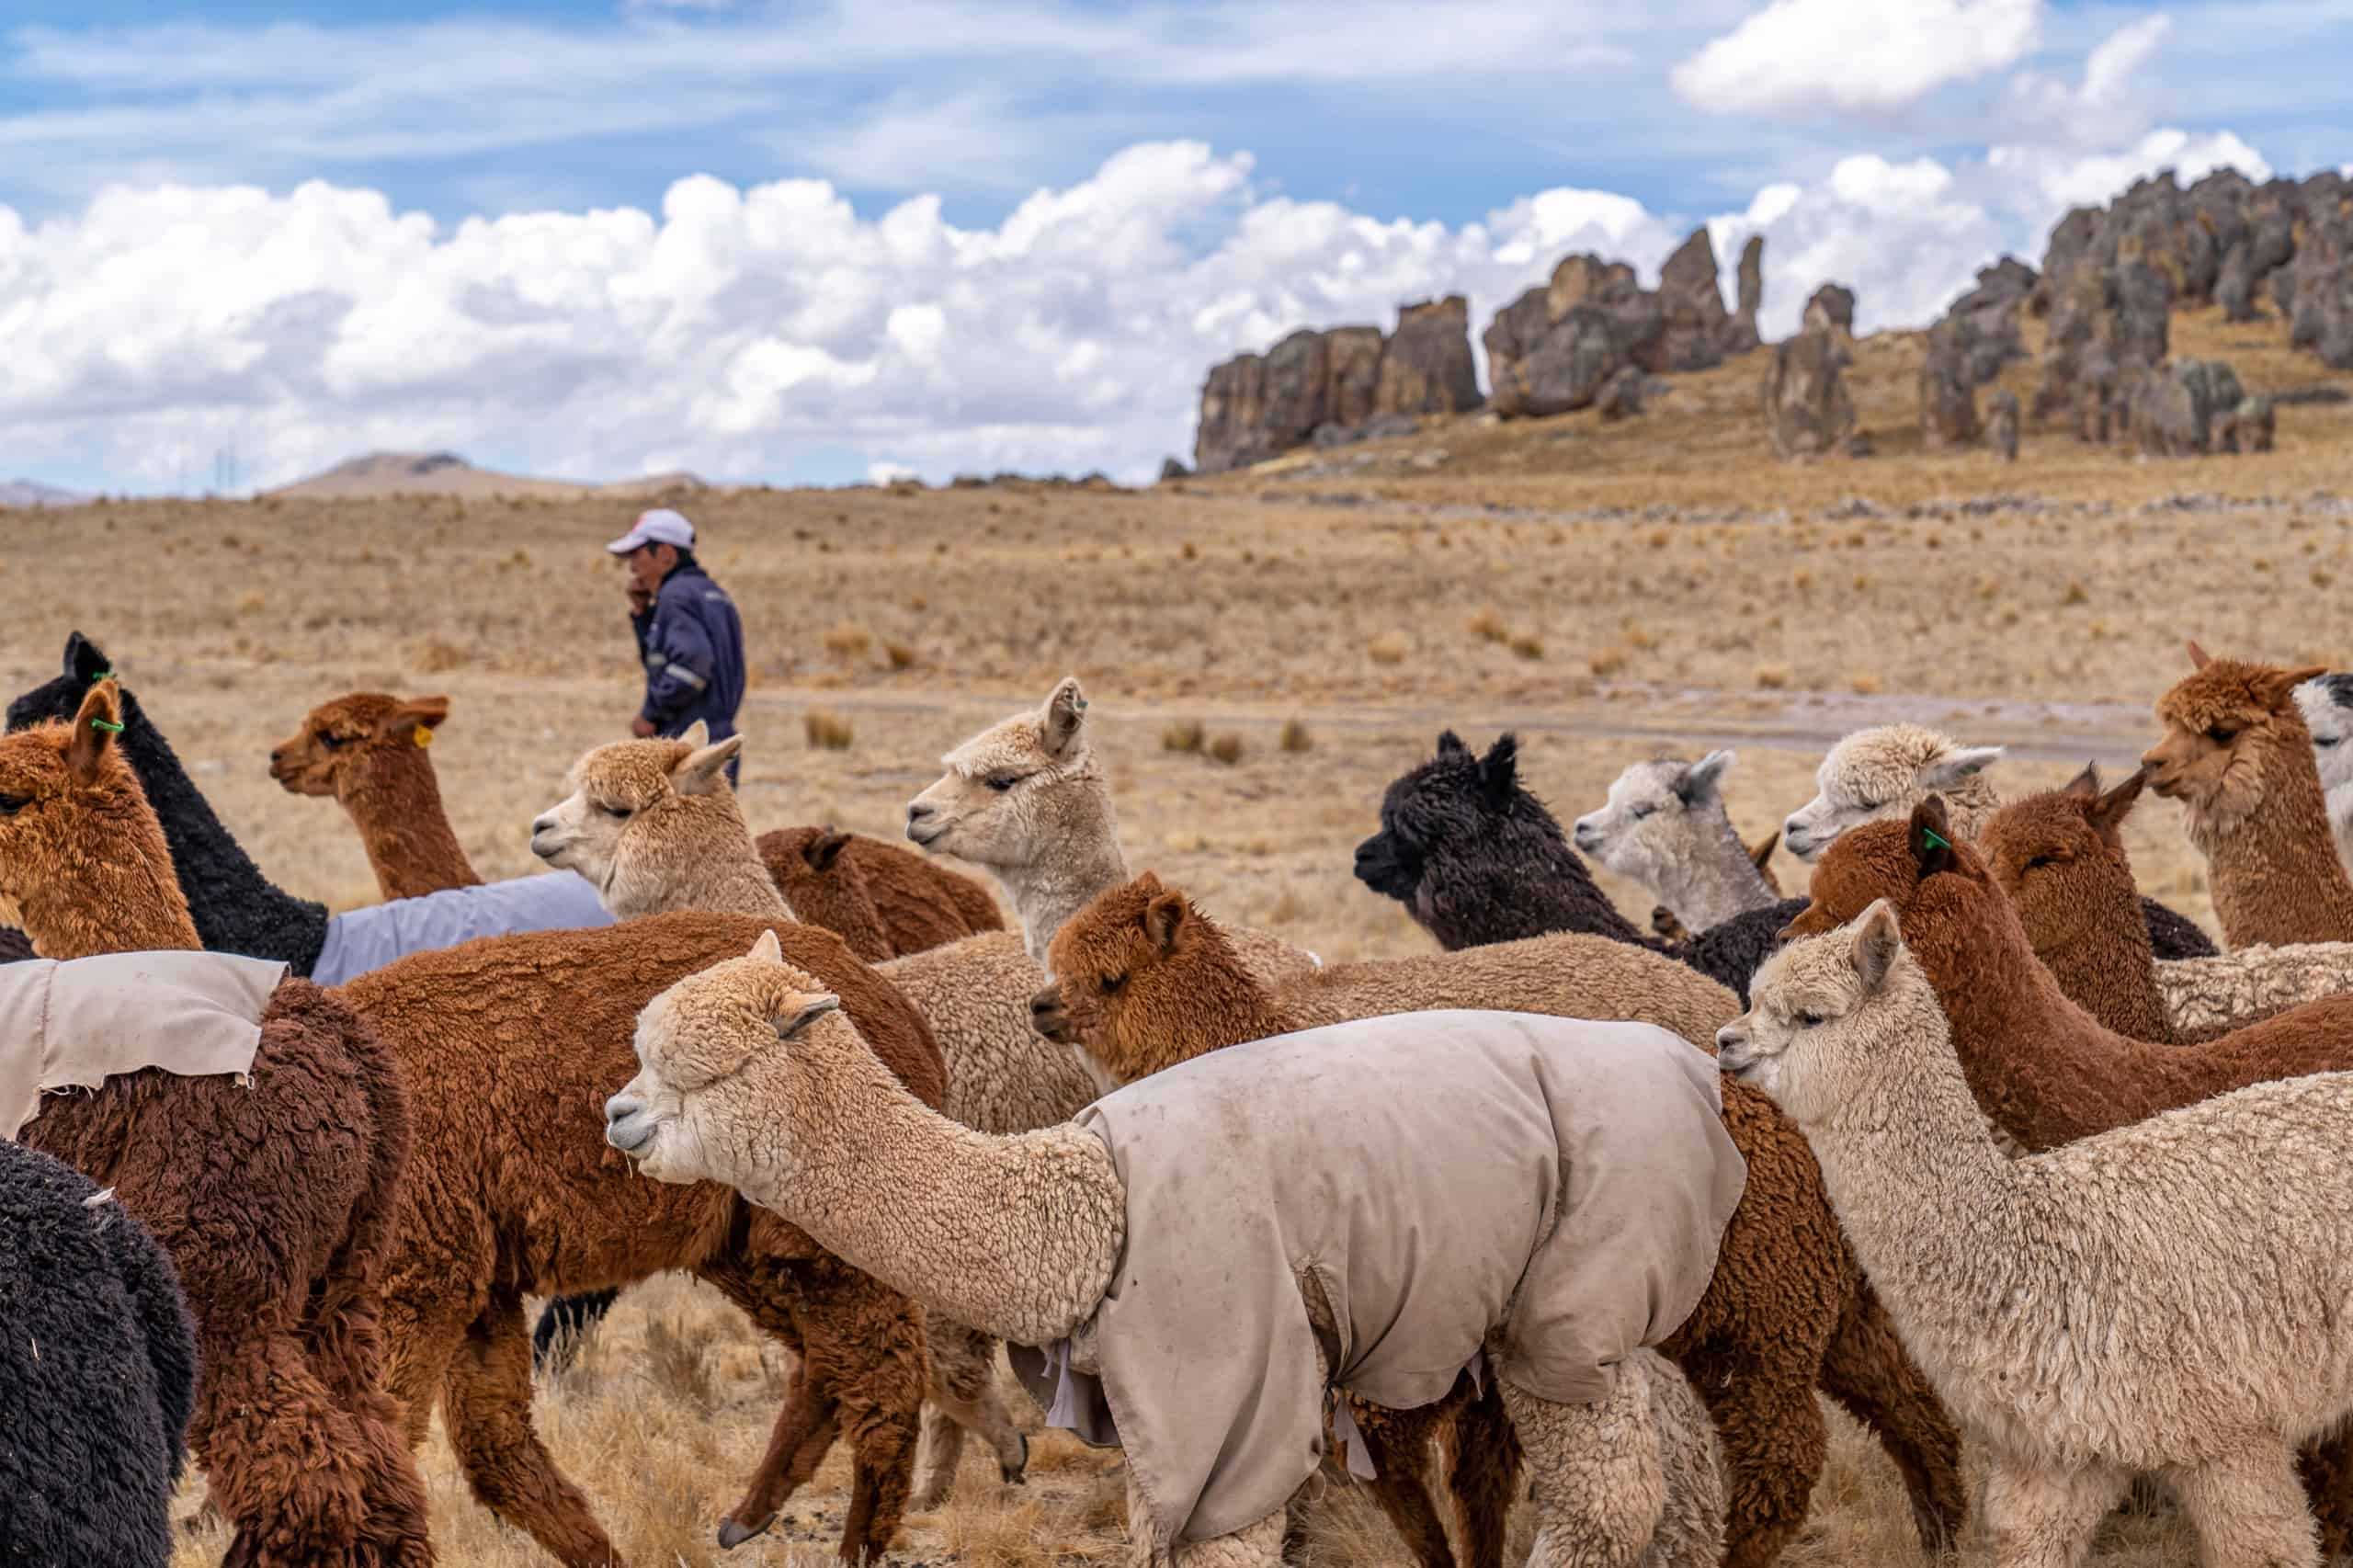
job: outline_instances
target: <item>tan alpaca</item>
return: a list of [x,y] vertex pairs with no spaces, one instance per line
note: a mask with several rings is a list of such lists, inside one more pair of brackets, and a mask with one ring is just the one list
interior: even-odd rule
[[[573,768],[574,793],[535,821],[532,847],[552,865],[574,870],[595,885],[615,918],[625,920],[682,910],[794,918],[742,816],[722,769],[742,746],[742,734],[707,744],[699,722],[679,740],[630,740],[593,748]],[[933,1431],[932,1455],[913,1506],[921,1510],[943,1501],[961,1455],[962,1428],[977,1431],[996,1453],[1003,1476],[1017,1482],[1026,1470],[1027,1446],[995,1389],[995,1345],[960,1325],[934,1319],[928,1336],[935,1374],[932,1397],[961,1435]],[[933,1019],[923,996],[908,992],[908,1000],[931,1024],[955,1082],[954,1030]]]
[[2231,947],[2353,941],[2353,884],[2337,855],[2310,734],[2295,697],[2297,685],[2326,672],[2318,668],[2295,670],[2228,659],[2211,659],[2193,642],[2188,645],[2195,672],[2167,691],[2156,706],[2166,733],[2142,758],[2155,793],[2185,804],[2190,838],[2209,858],[2214,908]]
[[414,897],[449,888],[475,886],[482,882],[449,824],[426,747],[449,711],[447,696],[400,699],[385,693],[353,692],[312,710],[294,734],[270,750],[270,774],[289,793],[335,799],[353,820],[385,900]]
[[[669,990],[640,1017],[638,1076],[608,1105],[608,1140],[659,1180],[725,1180],[931,1304],[1026,1344],[1069,1342],[1074,1370],[1099,1373],[1128,1455],[1136,1555],[1153,1564],[1271,1568],[1279,1561],[1281,1507],[1313,1471],[1328,1363],[1316,1327],[1352,1349],[1343,1385],[1436,1398],[1483,1348],[1529,1454],[1540,1528],[1530,1562],[1715,1563],[1722,1528],[1702,1417],[1678,1376],[1644,1352],[1697,1298],[1740,1186],[1706,1058],[1646,1027],[1461,1012],[1381,1020],[1221,1053],[1101,1102],[1078,1124],[991,1137],[926,1110],[879,1072],[833,999],[766,942]],[[1319,1113],[1342,1086],[1321,1064],[1331,1051],[1350,1052],[1356,1086],[1394,1106],[1412,1079],[1425,1159],[1366,1159],[1348,1116]],[[1405,1202],[1438,1169],[1460,1203],[1452,1221],[1398,1249],[1412,1260],[1375,1285],[1382,1205]],[[1191,1288],[1260,1272],[1292,1280],[1224,1312]],[[1120,1260],[1217,1249],[1220,1269],[1147,1267],[1107,1299]],[[1559,1210],[1529,1226],[1501,1190],[1527,1190],[1532,1161]],[[1222,1187],[1273,1222],[1233,1231]],[[1392,1359],[1368,1346],[1361,1313],[1386,1314]],[[1199,1130],[1211,1119],[1247,1153],[1227,1160]],[[1316,1289],[1295,1271],[1301,1246],[1317,1256]],[[1442,1084],[1426,1084],[1433,1049],[1453,1064]],[[1153,1397],[1173,1375],[1185,1397]]]

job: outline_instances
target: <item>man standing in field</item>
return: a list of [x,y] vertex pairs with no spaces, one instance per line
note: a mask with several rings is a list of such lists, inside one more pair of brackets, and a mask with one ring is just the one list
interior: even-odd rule
[[[735,607],[694,558],[695,530],[685,516],[665,507],[642,512],[629,532],[606,547],[626,562],[631,619],[646,678],[646,695],[631,731],[638,737],[676,737],[700,720],[712,742],[731,736],[746,682],[741,623]],[[737,780],[737,763],[731,760],[727,771],[732,787]]]

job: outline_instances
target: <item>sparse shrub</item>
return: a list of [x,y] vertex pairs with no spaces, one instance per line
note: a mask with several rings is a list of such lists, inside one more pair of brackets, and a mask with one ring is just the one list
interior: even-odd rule
[[237,613],[247,616],[259,615],[267,608],[267,597],[257,590],[246,592],[238,601]]
[[1522,633],[1513,637],[1508,644],[1512,652],[1523,659],[1533,661],[1543,659],[1545,650],[1542,642],[1532,633]]
[[1791,671],[1786,665],[1764,665],[1757,668],[1755,675],[1756,683],[1761,689],[1784,689],[1790,684]]
[[687,1328],[676,1327],[668,1317],[650,1317],[645,1325],[645,1367],[654,1387],[705,1413],[716,1407],[717,1400],[704,1353],[715,1335],[709,1315],[695,1318]]
[[1238,762],[1244,754],[1244,743],[1239,735],[1230,733],[1217,736],[1207,747],[1207,755],[1218,762],[1230,766]]
[[823,644],[830,653],[846,661],[852,661],[863,656],[872,645],[872,635],[864,626],[843,620],[823,633]]
[[1197,721],[1185,721],[1165,725],[1162,733],[1161,743],[1165,752],[1188,755],[1199,753],[1204,745],[1206,737],[1202,724]]
[[1400,633],[1393,631],[1382,633],[1371,640],[1368,646],[1368,653],[1374,663],[1385,665],[1395,665],[1403,663],[1411,651],[1410,642]]
[[1849,678],[1850,690],[1861,695],[1876,695],[1883,689],[1883,682],[1877,674],[1866,671],[1854,673]]
[[1292,754],[1305,753],[1313,748],[1313,739],[1305,724],[1301,721],[1294,719],[1286,722],[1280,733],[1279,747],[1284,753]]
[[845,751],[851,747],[854,738],[853,727],[847,719],[825,710],[813,710],[804,715],[804,733],[809,748]]
[[1627,666],[1630,656],[1627,651],[1620,647],[1613,647],[1597,652],[1590,655],[1587,662],[1589,673],[1596,677],[1606,679],[1621,673]]
[[891,668],[895,671],[904,671],[915,665],[918,661],[918,655],[913,648],[904,643],[891,642],[884,644],[885,655]]
[[414,645],[410,662],[412,669],[422,674],[438,674],[463,667],[471,662],[471,653],[464,648],[438,638],[426,638]]
[[1473,636],[1487,642],[1501,643],[1508,642],[1512,633],[1498,613],[1491,607],[1484,607],[1470,619],[1465,629]]
[[2062,598],[2062,605],[2065,607],[2080,606],[2087,603],[2089,599],[2088,592],[2080,582],[2072,580],[2067,584]]

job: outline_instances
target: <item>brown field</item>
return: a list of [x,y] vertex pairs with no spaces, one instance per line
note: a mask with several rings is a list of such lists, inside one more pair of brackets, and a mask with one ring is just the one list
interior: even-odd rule
[[[2185,635],[2217,652],[2353,665],[2344,580],[2353,575],[2353,503],[2335,494],[2353,449],[2353,406],[2284,407],[2277,455],[2150,463],[2032,431],[2015,468],[1980,452],[1923,453],[1910,426],[1918,340],[1892,335],[1863,343],[1855,383],[1881,457],[1787,468],[1769,460],[1754,413],[1758,359],[1680,381],[1651,418],[1605,429],[1586,415],[1501,428],[1471,415],[1402,439],[1138,494],[1058,487],[710,493],[689,502],[712,568],[743,607],[755,662],[743,795],[756,827],[823,820],[888,835],[948,746],[1075,671],[1088,683],[1131,855],[1229,917],[1278,928],[1334,960],[1420,950],[1426,939],[1348,874],[1384,783],[1451,724],[1475,743],[1518,727],[1529,776],[1564,817],[1591,808],[1621,766],[1656,748],[1741,747],[1726,789],[1738,826],[1754,837],[1806,798],[1823,745],[1857,724],[1905,716],[2018,747],[2007,787],[2057,783],[2088,758],[2125,767],[2153,735],[2149,702],[2183,668]],[[623,733],[636,693],[618,571],[597,548],[627,523],[626,503],[443,498],[126,505],[8,515],[7,585],[19,609],[0,671],[11,691],[50,676],[69,627],[100,641],[264,869],[290,889],[347,906],[375,896],[356,837],[333,804],[280,794],[264,755],[310,705],[357,687],[453,698],[434,754],[460,835],[486,876],[530,871],[526,829],[582,748]],[[669,1280],[631,1290],[579,1368],[542,1388],[540,1427],[636,1564],[718,1562],[712,1526],[758,1454],[783,1368],[711,1292]],[[1101,1459],[1053,1437],[1040,1443],[1030,1485],[1007,1493],[976,1455],[951,1507],[911,1521],[904,1561],[1005,1568],[1119,1562],[1120,1483]],[[1847,1427],[1791,1568],[1915,1561],[1893,1471]],[[446,1563],[470,1568],[547,1561],[470,1501],[438,1436],[428,1458]],[[2207,919],[2202,872],[2170,805],[2153,801],[2131,826],[2144,888]],[[2261,389],[2310,383],[2317,368],[2276,348],[2279,328],[2178,320],[2177,351],[2223,352]],[[745,1564],[830,1562],[847,1472],[837,1462],[772,1535],[725,1558]],[[1340,1495],[1324,1504],[1324,1562],[1401,1562],[1370,1510]],[[2162,1518],[2112,1527],[2101,1560],[2155,1568],[2195,1560],[2188,1534]],[[226,1543],[197,1527],[178,1562],[210,1568]],[[1638,922],[1652,901],[1611,885]]]

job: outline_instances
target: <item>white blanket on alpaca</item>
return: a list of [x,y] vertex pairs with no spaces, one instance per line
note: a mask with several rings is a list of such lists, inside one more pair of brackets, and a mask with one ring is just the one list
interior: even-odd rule
[[183,1076],[249,1074],[259,1041],[261,1015],[290,967],[281,962],[199,951],[141,951],[66,960],[29,960],[0,966],[0,1140],[14,1141],[23,1125],[39,1115],[41,1095],[100,1086],[108,1076],[157,1068]]
[[1441,1399],[1484,1349],[1495,1374],[1543,1400],[1586,1403],[1608,1395],[1620,1359],[1667,1338],[1699,1303],[1745,1183],[1745,1164],[1722,1125],[1717,1064],[1681,1038],[1650,1025],[1461,1010],[1397,1015],[1318,1028],[1216,1051],[1108,1095],[1074,1119],[1104,1139],[1126,1187],[1127,1238],[1109,1291],[1075,1336],[1079,1368],[1062,1351],[1053,1420],[1100,1438],[1106,1411],[1164,1540],[1199,1542],[1245,1528],[1281,1506],[1315,1469],[1323,1443],[1321,1357],[1302,1278],[1313,1276],[1338,1323],[1331,1383],[1385,1408],[1412,1408]]
[[323,986],[337,985],[414,953],[448,948],[476,938],[542,930],[597,927],[614,924],[593,885],[573,871],[562,870],[387,902],[332,916],[311,979]]

